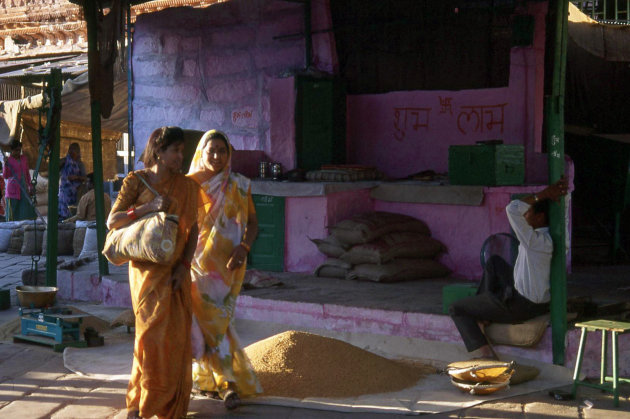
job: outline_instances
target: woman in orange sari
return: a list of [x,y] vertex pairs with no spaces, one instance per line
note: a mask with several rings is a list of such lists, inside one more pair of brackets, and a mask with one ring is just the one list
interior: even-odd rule
[[[122,187],[108,219],[108,228],[119,228],[129,224],[137,218],[152,212],[162,211],[179,216],[178,231],[173,265],[169,266],[146,262],[129,262],[129,277],[133,308],[136,317],[133,367],[126,397],[128,418],[147,418],[155,416],[162,418],[180,418],[186,415],[192,386],[190,331],[192,318],[190,292],[190,264],[197,241],[196,207],[200,191],[198,183],[180,173],[183,160],[184,140],[183,131],[176,127],[162,127],[152,132],[142,158],[146,169],[130,173],[124,180]],[[139,178],[141,176],[161,195],[156,197]]]
[[232,322],[237,298],[245,275],[247,254],[258,232],[257,219],[251,195],[249,179],[231,171],[231,159],[232,149],[226,134],[213,130],[205,133],[199,142],[191,164],[189,175],[201,185],[205,198],[198,215],[199,237],[192,264],[192,286],[193,322],[192,334],[193,356],[193,379],[195,388],[204,392],[217,393],[224,401],[226,408],[233,409],[240,404],[240,396],[251,396],[263,392],[248,359],[241,346]]

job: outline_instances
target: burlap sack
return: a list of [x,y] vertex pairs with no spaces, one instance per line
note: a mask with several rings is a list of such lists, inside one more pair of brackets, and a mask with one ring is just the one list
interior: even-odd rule
[[331,235],[323,239],[310,239],[317,247],[320,252],[325,255],[334,258],[338,258],[345,253],[349,246],[340,242],[335,236]]
[[48,214],[48,204],[43,204],[45,205],[37,205],[37,210],[41,216],[46,217]]
[[41,224],[34,225],[32,224],[26,224],[24,227],[24,232],[23,241],[21,249],[21,255],[40,255],[42,251],[42,247],[43,237],[45,230],[45,226]]
[[356,265],[348,274],[347,279],[367,280],[377,282],[397,282],[401,281],[443,277],[449,274],[450,270],[440,263],[434,260],[426,259],[397,259],[388,263],[380,265],[376,264],[364,264]]
[[329,228],[331,234],[341,242],[347,244],[352,245],[370,242],[386,234],[396,232],[414,232],[424,234],[430,236],[430,231],[427,225],[422,221],[406,215],[386,212],[371,212],[355,216],[350,219],[342,221]]
[[354,265],[370,263],[371,264],[381,264],[386,263],[394,259],[407,258],[431,259],[435,257],[445,249],[444,245],[437,240],[420,233],[408,232],[397,232],[384,235],[372,242],[368,243],[355,245],[349,250],[341,255],[340,259]]
[[550,318],[550,314],[545,314],[518,324],[514,324],[492,323],[485,328],[485,332],[488,338],[493,344],[508,345],[530,347],[536,345],[541,339],[549,325]]
[[22,226],[21,226],[14,229],[11,236],[9,241],[9,245],[7,249],[7,253],[12,254],[20,254],[21,252],[23,242],[24,238],[24,230]]
[[42,193],[40,193],[36,194],[37,207],[38,206],[47,206],[48,204],[48,193],[46,192]]
[[73,234],[73,238],[72,242],[73,248],[73,256],[78,257],[83,249],[84,241],[87,227],[83,226],[81,227],[76,227]]
[[38,195],[47,193],[48,189],[48,180],[47,178],[40,175],[39,175],[37,179],[37,181],[35,189],[36,194]]
[[96,228],[96,223],[94,223],[89,225],[85,232],[85,237],[83,242],[83,246],[79,255],[80,258],[89,257],[96,257],[98,253],[97,233]]
[[20,228],[22,224],[21,222],[0,222],[0,252],[7,252],[13,232],[16,228]]
[[339,260],[340,259],[329,258],[315,269],[314,275],[320,277],[325,277],[340,278],[345,279],[352,267],[349,263]]
[[[73,239],[75,227],[75,223],[58,223],[57,255],[73,255],[74,251],[73,246]],[[48,229],[44,233],[42,244],[42,255],[46,256],[47,251],[47,247]]]

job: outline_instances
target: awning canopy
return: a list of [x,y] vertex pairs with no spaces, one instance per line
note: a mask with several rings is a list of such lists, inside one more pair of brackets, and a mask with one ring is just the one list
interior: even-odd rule
[[[61,132],[60,151],[61,157],[65,156],[69,145],[73,142],[77,142],[81,145],[82,159],[88,172],[93,171],[92,156],[91,119],[90,97],[88,84],[79,82],[75,90],[62,96]],[[116,161],[116,144],[128,130],[127,99],[127,87],[126,80],[114,83],[114,106],[110,118],[101,120],[103,173],[104,180],[114,180],[118,172]],[[23,151],[28,158],[30,167],[34,167],[37,161],[40,114],[36,109],[22,112],[21,118]],[[44,126],[46,121],[46,115],[42,115],[41,119]],[[41,170],[46,171],[48,166],[43,164]],[[69,86],[65,84],[64,91]]]

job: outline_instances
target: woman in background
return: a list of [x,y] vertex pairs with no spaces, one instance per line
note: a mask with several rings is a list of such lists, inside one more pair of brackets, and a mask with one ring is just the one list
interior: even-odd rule
[[193,344],[193,385],[200,391],[217,393],[224,401],[226,408],[233,409],[240,404],[239,394],[243,396],[251,396],[261,392],[261,387],[248,359],[241,346],[232,322],[236,301],[245,275],[247,255],[258,232],[257,220],[251,194],[249,179],[231,171],[231,159],[232,149],[226,134],[213,130],[205,133],[199,142],[192,161],[189,175],[200,184],[205,196],[198,214],[199,236],[192,264]]
[[22,144],[17,140],[13,140],[10,145],[10,154],[5,163],[3,170],[3,177],[7,180],[6,195],[6,221],[13,221],[34,219],[36,215],[32,204],[28,196],[32,190],[31,180],[26,156],[22,155]]
[[[163,211],[177,215],[179,219],[174,261],[171,266],[156,263],[130,261],[129,266],[129,280],[133,308],[136,318],[135,329],[134,360],[126,399],[129,418],[149,418],[155,415],[161,418],[180,418],[186,416],[192,385],[190,332],[192,317],[190,295],[190,264],[197,240],[197,202],[200,192],[198,184],[181,173],[184,145],[183,131],[177,127],[162,127],[152,132],[142,158],[146,169],[130,173],[125,179],[108,219],[108,229],[120,228],[151,212]],[[156,197],[139,178],[141,176],[161,195]]]
[[70,144],[66,157],[60,161],[59,198],[58,208],[60,220],[66,219],[72,215],[69,207],[77,205],[78,200],[77,193],[78,188],[86,179],[85,168],[81,159],[81,152],[79,144],[77,142]]

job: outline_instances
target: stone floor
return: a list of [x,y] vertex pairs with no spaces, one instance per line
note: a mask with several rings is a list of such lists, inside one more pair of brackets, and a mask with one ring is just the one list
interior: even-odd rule
[[[46,347],[2,341],[0,345],[0,418],[40,418],[66,419],[85,418],[112,418],[121,419],[126,417],[125,404],[126,383],[100,380],[80,376],[69,371],[64,367],[63,356]],[[581,388],[575,400],[558,401],[549,396],[547,391],[487,402],[473,407],[431,416],[443,418],[588,418],[614,419],[630,417],[630,386],[622,385],[620,407],[614,408],[610,394],[587,388]],[[338,419],[342,418],[381,419],[405,416],[393,414],[344,413],[289,407],[254,405],[245,405],[231,412],[226,411],[221,402],[196,396],[190,402],[189,414],[191,418],[248,418],[253,417],[281,419],[307,419],[311,418]],[[103,317],[112,317],[115,312],[111,308],[102,311]],[[98,307],[80,307],[87,311],[99,311]],[[561,390],[570,391],[569,386]]]
[[[65,369],[62,355],[48,348],[5,340],[0,343],[0,417],[15,418],[125,418],[124,397],[126,387],[124,383],[100,381],[79,376]],[[397,284],[379,284],[365,283],[358,287],[357,283],[310,277],[308,287],[299,287],[293,282],[305,278],[301,275],[280,274],[279,278],[285,283],[283,287],[246,291],[246,294],[263,298],[293,298],[299,301],[329,299],[340,305],[360,303],[385,309],[393,304],[397,307],[436,313],[442,311],[438,292],[443,284],[460,281],[450,280]],[[611,395],[593,389],[581,388],[575,401],[557,401],[544,392],[484,403],[473,407],[435,416],[453,418],[461,417],[480,418],[562,417],[573,418],[630,418],[630,386],[624,384],[621,388],[621,407],[613,408]],[[568,282],[569,296],[586,296],[601,304],[628,301],[629,291],[628,275],[629,267],[606,267],[581,268],[570,276]],[[219,402],[196,397],[190,404],[191,417],[239,418],[254,417],[277,418],[339,418],[344,417],[377,418],[396,417],[391,414],[352,414],[293,408],[250,405],[242,407],[233,412],[227,412]],[[21,284],[21,271],[31,268],[31,259],[25,256],[0,254],[0,288],[10,288],[12,292],[12,308],[0,312],[0,326],[17,319],[14,287]],[[115,309],[96,306],[91,310],[102,313],[103,318],[109,318],[116,313]],[[124,276],[124,268],[114,268],[113,275]],[[87,264],[83,269],[96,269]]]

